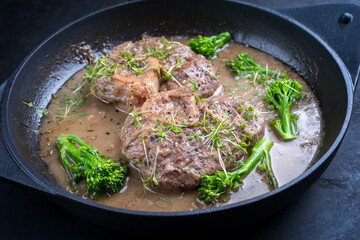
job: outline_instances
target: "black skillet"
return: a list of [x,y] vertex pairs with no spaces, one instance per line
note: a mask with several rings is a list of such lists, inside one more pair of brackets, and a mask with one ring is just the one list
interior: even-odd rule
[[[140,225],[142,230],[152,230],[158,226],[164,231],[205,228],[210,229],[225,225],[230,227],[255,221],[277,211],[293,201],[321,175],[333,158],[344,136],[350,119],[353,102],[353,93],[359,73],[360,53],[357,48],[360,37],[360,7],[353,5],[338,4],[274,11],[239,2],[227,1],[175,1],[136,1],[127,4],[123,4],[100,11],[79,20],[62,29],[46,40],[28,56],[9,79],[1,87],[2,100],[1,111],[1,128],[0,151],[1,155],[0,176],[4,179],[26,186],[43,193],[74,213],[87,219],[96,219],[98,224],[125,231],[137,231]],[[30,101],[41,108],[46,106],[54,92],[73,74],[87,64],[76,61],[72,45],[85,41],[98,51],[102,50],[104,42],[109,47],[127,40],[137,40],[144,32],[157,36],[215,34],[229,30],[235,41],[247,44],[270,54],[284,62],[297,71],[309,84],[319,99],[325,122],[323,144],[315,158],[314,164],[302,175],[276,190],[245,201],[211,209],[182,212],[147,212],[118,209],[98,204],[75,196],[58,187],[39,156],[39,125],[41,117],[35,109],[27,107],[23,102]],[[304,23],[306,27],[298,22]]]

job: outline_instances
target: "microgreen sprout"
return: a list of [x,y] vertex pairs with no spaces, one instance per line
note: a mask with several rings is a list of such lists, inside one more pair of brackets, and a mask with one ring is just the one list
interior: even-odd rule
[[[54,103],[59,105],[59,107],[56,115],[54,116],[59,120],[57,121],[61,121],[66,118],[70,116],[79,116],[77,115],[70,115],[70,111],[74,111],[73,107],[78,107],[83,105],[85,101],[82,90],[81,90],[83,86],[86,82],[84,80],[84,82],[73,85],[69,87],[74,90],[69,94],[63,93],[59,99],[54,100]],[[82,115],[84,114],[79,114]]]
[[183,68],[181,67],[185,64],[185,60],[181,59],[178,55],[177,57],[177,61],[176,68],[178,69]]
[[212,72],[208,69],[202,66],[200,67],[210,75],[212,80],[216,78],[215,77],[220,75],[220,73],[218,72],[212,73],[214,72]]
[[143,118],[139,115],[144,112],[137,112],[136,107],[134,107],[133,111],[128,114],[133,117],[133,120],[129,122],[131,123],[129,124],[135,124],[136,122],[136,128],[139,129],[140,129],[142,125],[141,126],[141,121]]
[[142,142],[144,150],[146,161],[148,165],[149,163],[149,161],[146,148],[145,141],[145,137],[147,137],[146,133],[145,135],[144,133],[141,137]]
[[94,66],[90,65],[86,66],[87,71],[85,72],[84,77],[90,83],[92,83],[94,78],[99,78],[108,77],[110,81],[110,75],[116,74],[119,63],[115,63],[114,61],[108,60],[107,60],[105,56],[103,56],[96,61]]
[[128,52],[124,52],[120,51],[119,55],[120,59],[120,67],[127,70],[132,72],[135,75],[139,75],[144,74],[149,64],[147,62],[146,64],[145,58],[142,57],[138,58],[134,57],[132,53]]
[[163,36],[162,35],[162,40],[164,43],[164,45],[160,48],[154,47],[156,48],[147,48],[147,52],[142,55],[146,56],[148,56],[146,57],[152,56],[160,60],[163,60],[167,58],[171,55],[172,55],[177,46],[178,45],[171,41],[169,41]]
[[152,172],[151,173],[150,177],[147,179],[143,180],[144,184],[147,185],[150,183],[153,186],[151,187],[155,187],[155,185],[158,181],[156,177],[156,172],[157,160],[159,152],[159,146],[157,146],[155,158],[153,164]]
[[174,66],[173,66],[168,70],[167,70],[164,68],[162,68],[162,69],[164,73],[163,79],[165,80],[169,80],[167,79],[174,81],[182,88],[183,86],[174,76],[175,74],[173,70]]
[[172,116],[167,117],[168,124],[164,123],[165,122],[159,119],[156,120],[159,127],[150,129],[154,132],[156,132],[156,139],[158,142],[165,138],[168,138],[169,136],[169,132],[171,131],[176,134],[177,137],[181,136],[181,135],[183,132],[182,128],[187,127],[188,127],[188,123],[186,122],[181,123],[183,124],[176,124],[175,119],[172,114]]
[[48,110],[45,108],[40,108],[36,106],[31,102],[23,102],[23,103],[31,108],[35,108],[38,113],[38,114],[42,115],[46,115],[48,114]]

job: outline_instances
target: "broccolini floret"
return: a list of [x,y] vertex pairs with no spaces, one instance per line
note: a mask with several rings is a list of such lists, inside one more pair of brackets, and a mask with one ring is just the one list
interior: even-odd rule
[[225,64],[227,67],[235,77],[239,77],[254,78],[258,81],[260,82],[264,82],[268,81],[272,79],[285,78],[287,78],[286,72],[281,73],[277,71],[270,69],[267,67],[263,67],[252,59],[249,55],[248,53],[240,53],[242,54],[237,54],[235,59],[231,60]]
[[263,162],[270,162],[269,152],[272,146],[273,146],[273,142],[267,139],[262,139],[251,149],[251,154],[241,167],[236,170],[232,172],[216,171],[215,174],[210,176],[205,174],[201,178],[200,187],[198,191],[198,198],[202,201],[207,204],[211,204],[216,202],[225,194],[230,190],[236,189],[239,185],[241,179],[251,172],[253,168],[257,165],[262,158],[264,158]]
[[280,135],[282,139],[287,140],[291,140],[296,138],[299,132],[297,124],[298,115],[294,114],[290,112],[290,108],[294,101],[306,97],[305,93],[301,92],[303,86],[295,80],[285,79],[281,80],[277,80],[269,84],[269,88],[266,90],[266,94],[265,98],[269,105],[274,107],[279,110],[279,115],[280,119],[276,119],[271,123],[272,125]]
[[187,46],[189,46],[195,53],[200,54],[207,58],[207,59],[211,59],[215,54],[217,50],[221,48],[227,43],[231,40],[231,36],[229,32],[225,32],[218,35],[208,37],[204,37],[200,35],[199,34],[198,39],[191,39]]
[[[99,154],[98,150],[93,146],[86,145],[78,136],[71,134],[60,134],[56,141],[56,145],[59,150],[62,163],[69,173],[70,174],[70,178],[75,184],[85,179],[87,184],[87,188],[92,198],[97,199],[102,191],[109,194],[117,193],[124,185],[127,172],[127,168],[125,164],[120,162],[115,162],[107,159],[105,155]],[[75,144],[79,146],[78,148]]]

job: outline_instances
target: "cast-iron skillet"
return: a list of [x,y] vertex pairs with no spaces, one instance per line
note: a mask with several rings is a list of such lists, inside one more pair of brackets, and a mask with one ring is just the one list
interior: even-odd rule
[[[358,75],[360,56],[358,49],[360,22],[360,8],[354,5],[329,5],[274,11],[247,4],[230,1],[196,1],[137,1],[112,7],[87,16],[65,27],[46,40],[27,57],[12,76],[2,85],[1,130],[0,151],[1,155],[0,174],[2,178],[21,184],[42,192],[75,214],[112,228],[127,231],[135,231],[141,226],[142,231],[152,230],[156,227],[161,227],[161,231],[173,231],[189,229],[211,229],[226,225],[230,227],[255,221],[279,210],[294,200],[322,174],[334,156],[345,134],[350,118],[353,101],[353,93]],[[307,81],[320,101],[324,122],[324,134],[323,143],[315,158],[314,164],[302,175],[276,190],[248,200],[216,208],[201,210],[178,212],[148,212],[119,209],[98,204],[75,196],[58,187],[42,161],[39,152],[39,135],[38,131],[41,117],[34,108],[30,108],[22,102],[32,102],[40,108],[46,107],[51,97],[68,78],[87,64],[75,61],[75,53],[72,46],[84,41],[100,52],[104,42],[106,46],[112,46],[127,40],[138,40],[143,33],[156,36],[184,35],[189,36],[200,34],[206,35],[217,34],[228,30],[232,35],[234,40],[254,47],[270,54],[292,67]],[[298,22],[303,22],[307,27]]]

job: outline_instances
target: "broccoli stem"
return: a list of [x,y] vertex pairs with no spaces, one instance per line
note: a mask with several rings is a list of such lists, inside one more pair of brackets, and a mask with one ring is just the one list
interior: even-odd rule
[[263,159],[265,167],[266,170],[269,178],[269,181],[274,188],[274,189],[278,188],[278,184],[275,176],[272,170],[270,162],[270,157],[268,152],[263,153],[265,154]]
[[69,168],[73,168],[73,166],[69,161],[67,157],[68,156],[74,161],[77,163],[83,163],[87,160],[82,158],[84,157],[82,156],[85,152],[79,150],[72,142],[78,143],[80,147],[85,145],[85,144],[80,138],[75,135],[71,134],[66,135],[64,134],[60,134],[56,140],[56,144],[60,152],[60,156],[63,163]]
[[297,123],[298,116],[294,114],[290,113],[290,109],[286,109],[282,111],[280,111],[280,120],[275,119],[271,124],[277,131],[282,139],[287,140],[292,140],[296,138],[299,132],[298,130]]
[[[269,152],[272,146],[273,146],[273,142],[267,139],[261,139],[252,149],[250,155],[240,168],[232,172],[216,171],[214,175],[210,176],[205,174],[201,178],[200,187],[198,191],[198,198],[206,204],[211,204],[216,202],[222,196],[229,191],[237,188],[242,178],[249,174],[260,161],[262,158],[270,167],[270,159]],[[271,170],[269,177],[276,182],[275,176]]]
[[[102,160],[106,160],[105,158],[101,159],[103,156],[100,155],[95,147],[89,146],[83,142],[80,138],[75,135],[71,134],[66,135],[64,134],[60,134],[57,139],[56,144],[60,150],[60,154],[62,162],[69,168],[73,168],[73,165],[68,161],[67,156],[69,156],[76,164],[87,165],[90,163],[96,163]],[[76,143],[81,147],[77,148],[72,142]]]
[[251,153],[249,157],[239,169],[233,172],[235,174],[239,175],[240,179],[246,175],[251,172],[253,168],[257,165],[262,158],[262,157],[266,157],[266,154],[268,157],[268,153],[273,145],[273,142],[267,139],[262,139],[252,148]]
[[270,156],[267,150],[266,152],[265,150],[263,158],[262,163],[258,165],[257,169],[260,171],[266,171],[268,176],[268,183],[272,185],[274,189],[278,188],[278,184],[274,174],[272,170],[270,160]]
[[213,39],[215,51],[221,48],[222,47],[231,40],[231,36],[229,32],[226,32],[222,33],[218,35],[212,36],[211,38]]
[[280,112],[281,124],[280,129],[277,129],[281,135],[283,139],[287,139],[287,140],[295,138],[296,136],[291,129],[292,129],[290,113],[290,109],[287,107],[286,107]]

